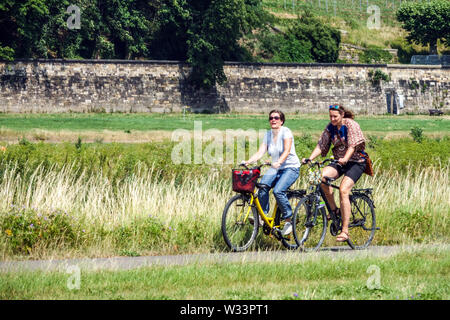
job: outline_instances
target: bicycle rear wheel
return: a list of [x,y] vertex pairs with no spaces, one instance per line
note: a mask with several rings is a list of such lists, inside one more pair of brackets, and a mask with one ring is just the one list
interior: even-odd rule
[[308,198],[304,196],[300,201],[294,211],[293,219],[294,223],[294,236],[298,246],[304,251],[314,251],[318,250],[324,241],[327,230],[327,221],[325,208],[319,208],[316,218],[314,216],[314,212],[308,202]]
[[[222,233],[227,246],[233,251],[238,252],[247,250],[254,241],[257,235],[259,222],[257,210],[249,204],[249,196],[241,194],[232,197],[225,206],[222,217]],[[253,217],[253,223],[250,223],[248,217]]]
[[351,213],[349,227],[349,239],[347,242],[352,249],[366,249],[374,237],[376,227],[375,210],[372,202],[366,195],[352,195],[350,199],[351,203]]

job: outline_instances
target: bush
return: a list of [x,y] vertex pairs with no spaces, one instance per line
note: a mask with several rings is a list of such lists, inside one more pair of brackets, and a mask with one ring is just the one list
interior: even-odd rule
[[7,47],[4,47],[0,45],[0,60],[13,61],[14,59],[15,52],[14,49],[11,48],[6,46]]
[[393,56],[387,51],[381,48],[375,46],[371,46],[366,50],[359,55],[359,58],[360,62],[365,63],[371,64],[384,63],[388,63],[392,60]]
[[423,133],[423,129],[422,129],[418,127],[413,127],[411,130],[410,134],[415,142],[422,143],[424,139]]
[[326,25],[315,17],[310,12],[305,12],[304,15],[289,26],[285,34],[279,34],[261,35],[260,37],[262,56],[267,58],[275,62],[296,62],[300,63],[317,62],[333,63],[337,61],[339,54],[339,48],[341,39],[340,32],[336,29]]
[[390,80],[390,76],[379,69],[375,69],[377,70],[369,70],[368,75],[370,80],[373,85],[379,85],[381,81],[389,82]]
[[339,30],[327,25],[314,16],[310,12],[305,11],[302,17],[299,18],[292,26],[289,30],[299,41],[311,43],[311,55],[316,62],[333,63],[337,61],[339,54],[339,49],[341,40],[341,36]]
[[68,213],[57,210],[50,212],[43,212],[32,209],[28,209],[12,206],[11,210],[5,214],[2,214],[2,219],[0,219],[0,237],[5,239],[9,250],[16,254],[31,254],[35,247],[46,248],[51,246],[74,247],[83,232],[76,227],[74,220],[70,217]]
[[314,62],[310,52],[311,50],[311,43],[303,41],[300,41],[290,34],[282,38],[279,49],[275,52],[272,60],[275,62],[288,62],[305,63]]
[[425,55],[429,54],[428,50],[427,49],[423,49],[419,50],[415,48],[404,40],[398,40],[393,42],[389,45],[394,49],[398,49],[398,58],[399,62],[405,64],[409,64],[411,61],[411,57],[414,55]]

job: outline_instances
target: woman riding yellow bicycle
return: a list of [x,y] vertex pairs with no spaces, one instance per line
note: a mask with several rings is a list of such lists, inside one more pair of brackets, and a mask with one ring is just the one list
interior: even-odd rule
[[273,187],[273,193],[281,210],[282,217],[286,222],[281,232],[283,236],[290,234],[292,230],[291,218],[292,214],[292,209],[286,194],[287,189],[296,181],[299,176],[300,161],[295,151],[294,141],[292,133],[288,128],[283,126],[285,121],[285,117],[284,113],[278,110],[272,110],[269,114],[269,120],[271,129],[266,132],[264,139],[258,151],[248,161],[244,161],[246,166],[257,161],[263,157],[267,151],[272,158],[272,166],[265,174],[259,183],[265,187],[259,189],[258,198],[265,215],[269,212],[269,191]]

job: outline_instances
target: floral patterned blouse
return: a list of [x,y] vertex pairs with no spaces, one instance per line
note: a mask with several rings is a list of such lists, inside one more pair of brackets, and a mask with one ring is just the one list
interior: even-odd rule
[[365,139],[358,123],[349,118],[344,118],[342,121],[342,125],[340,129],[330,123],[326,127],[319,140],[318,144],[321,150],[321,154],[324,158],[328,152],[332,143],[334,145],[332,152],[335,159],[337,160],[344,157],[349,147],[354,147],[355,151],[349,160],[353,162],[361,162],[365,161],[358,151],[364,151],[365,147]]

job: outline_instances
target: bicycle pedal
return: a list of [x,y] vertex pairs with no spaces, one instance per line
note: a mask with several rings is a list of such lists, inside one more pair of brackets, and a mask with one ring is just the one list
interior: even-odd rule
[[314,227],[314,225],[312,221],[305,223],[305,227],[310,228]]

